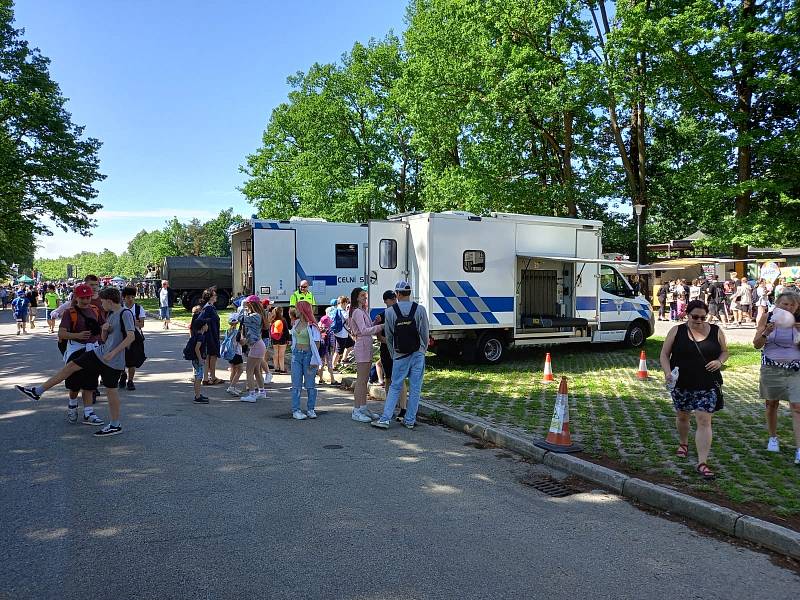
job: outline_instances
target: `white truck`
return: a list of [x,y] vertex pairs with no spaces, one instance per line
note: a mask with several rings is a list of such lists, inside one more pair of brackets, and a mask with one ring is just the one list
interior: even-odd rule
[[255,294],[269,298],[279,305],[287,305],[300,280],[308,280],[318,306],[318,312],[329,304],[332,298],[341,295],[350,296],[353,288],[365,285],[368,231],[367,224],[334,223],[325,220],[294,217],[284,221],[252,219],[231,233],[233,281],[234,295]]
[[621,342],[639,348],[654,331],[654,313],[646,298],[635,294],[625,278],[615,269],[614,264],[601,258],[601,221],[501,213],[483,217],[456,211],[441,213],[407,214],[369,223],[368,258],[368,278],[372,310],[378,310],[383,290],[392,289],[397,280],[409,280],[413,289],[413,299],[426,307],[430,318],[431,350],[440,353],[461,353],[466,358],[489,363],[498,363],[508,347],[584,343]]

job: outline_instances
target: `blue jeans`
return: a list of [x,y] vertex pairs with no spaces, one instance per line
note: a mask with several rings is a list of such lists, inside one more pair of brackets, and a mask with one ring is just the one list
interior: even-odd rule
[[403,358],[398,358],[393,361],[392,376],[392,382],[387,395],[381,420],[390,421],[392,417],[401,392],[404,380],[409,378],[409,391],[406,412],[404,419],[406,424],[415,424],[421,393],[425,363],[425,356],[423,352],[418,351]]
[[313,410],[315,407],[317,394],[316,383],[316,378],[317,366],[311,366],[312,354],[311,350],[293,350],[292,354],[291,369],[291,376],[292,386],[291,390],[292,398],[292,411],[300,410],[300,406],[301,386],[306,388],[307,395],[307,410]]

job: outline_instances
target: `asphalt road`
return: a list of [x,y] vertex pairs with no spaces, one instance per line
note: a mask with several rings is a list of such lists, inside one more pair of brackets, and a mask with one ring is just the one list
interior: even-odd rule
[[[0,315],[0,548],[0,599],[335,598],[349,599],[480,598],[748,598],[797,598],[800,577],[774,563],[769,555],[738,547],[637,509],[613,495],[592,491],[554,500],[519,481],[541,469],[501,451],[469,447],[470,438],[434,425],[380,431],[349,420],[349,396],[333,389],[321,392],[319,420],[298,422],[289,419],[288,378],[278,377],[271,398],[253,405],[228,401],[221,386],[212,388],[210,406],[192,405],[187,366],[181,357],[186,331],[161,332],[153,322],[146,334],[149,359],[137,380],[137,392],[123,392],[123,436],[94,440],[91,427],[66,423],[64,391],[55,389],[36,405],[12,391],[14,382],[33,383],[60,365],[54,338],[40,326],[29,336],[15,336],[8,311]],[[107,418],[107,404],[99,403],[98,413]]]

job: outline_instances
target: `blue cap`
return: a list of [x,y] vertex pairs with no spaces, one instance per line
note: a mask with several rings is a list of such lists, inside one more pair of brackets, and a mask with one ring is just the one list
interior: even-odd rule
[[330,302],[331,305],[334,306],[338,303],[338,298],[335,297],[331,299]]
[[396,292],[409,292],[412,290],[410,282],[403,280],[397,282],[394,288]]

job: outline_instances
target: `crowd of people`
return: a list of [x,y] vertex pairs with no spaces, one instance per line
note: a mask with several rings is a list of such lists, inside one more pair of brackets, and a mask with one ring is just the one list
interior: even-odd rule
[[[316,419],[317,385],[324,385],[326,369],[330,384],[336,384],[334,374],[352,363],[356,372],[351,419],[386,429],[393,418],[408,428],[414,428],[421,391],[429,329],[426,310],[411,300],[411,285],[403,280],[383,294],[384,309],[370,318],[367,291],[360,287],[354,288],[350,296],[335,297],[319,321],[314,313],[314,298],[308,290],[308,283],[304,280],[292,296],[288,310],[256,295],[242,298],[237,311],[228,317],[227,330],[222,335],[220,317],[214,305],[216,291],[212,288],[205,291],[201,304],[194,308],[183,358],[192,362],[194,403],[206,404],[210,399],[202,393],[202,386],[224,383],[217,376],[217,361],[220,357],[228,362],[230,373],[227,392],[245,402],[253,402],[268,397],[267,386],[272,382],[273,374],[286,374],[286,349],[291,343],[291,357],[288,372],[291,376],[291,414],[295,420]],[[386,391],[386,402],[382,414],[371,412],[368,407],[368,385],[373,372]],[[373,362],[373,343],[379,341],[379,359]],[[300,410],[303,390],[306,396],[305,410]],[[238,387],[243,374],[244,386]]]
[[715,275],[693,279],[675,279],[664,283],[659,289],[657,295],[659,308],[658,321],[688,321],[688,304],[695,300],[700,300],[708,306],[710,322],[717,321],[725,328],[747,324],[755,324],[774,306],[776,298],[786,290],[798,290],[797,283],[792,277],[781,278],[774,284],[764,279],[752,282],[744,277],[740,278],[733,272],[729,279],[723,282]]

